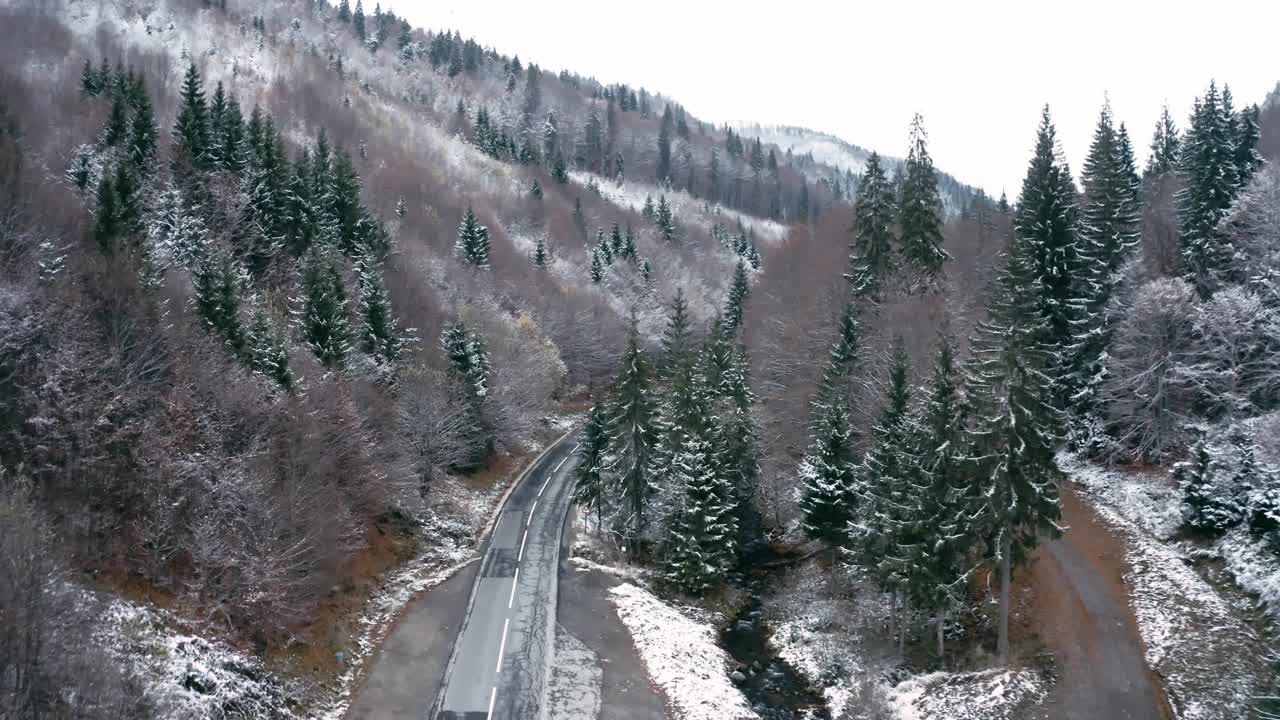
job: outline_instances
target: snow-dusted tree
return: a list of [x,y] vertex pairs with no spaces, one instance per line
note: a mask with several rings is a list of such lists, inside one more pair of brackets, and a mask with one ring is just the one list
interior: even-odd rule
[[1182,279],[1159,278],[1139,286],[1115,312],[1119,319],[1106,362],[1106,380],[1100,390],[1108,425],[1113,435],[1135,460],[1158,461],[1184,446],[1182,423],[1190,409],[1191,391],[1181,373],[1193,337],[1199,302],[1194,289]]
[[404,346],[406,338],[393,314],[385,283],[381,264],[376,258],[363,257],[357,266],[359,286],[359,304],[361,319],[360,339],[362,351],[387,364],[396,363]]
[[719,412],[722,442],[721,463],[724,472],[733,490],[740,545],[745,547],[759,535],[761,522],[756,504],[760,469],[760,431],[754,415],[755,407],[755,396],[750,383],[750,361],[745,345],[740,343],[733,351],[718,388],[710,388],[711,394],[719,396]]
[[1157,177],[1176,171],[1180,163],[1180,135],[1174,120],[1166,104],[1162,110],[1161,118],[1157,122],[1154,132],[1144,176],[1148,178]]
[[854,456],[854,442],[848,422],[848,408],[845,398],[839,395],[830,398],[818,408],[811,447],[799,464],[801,526],[809,537],[823,540],[837,547],[845,544],[848,539],[848,525],[853,516],[857,499],[855,494],[858,468]]
[[616,488],[613,493],[619,504],[619,513],[616,519],[616,529],[621,536],[631,541],[633,554],[639,551],[634,544],[643,536],[649,521],[646,511],[653,489],[653,481],[649,473],[650,459],[657,437],[654,421],[653,374],[650,364],[641,348],[636,320],[633,315],[630,322],[626,348],[621,359],[620,370],[614,384],[614,399],[609,409],[611,434],[609,444],[610,450],[606,466]]
[[461,318],[454,317],[446,323],[441,334],[441,346],[448,362],[448,373],[455,401],[466,407],[465,424],[472,432],[467,444],[472,453],[465,461],[454,466],[459,469],[469,469],[478,466],[492,453],[495,440],[492,429],[486,419],[484,410],[490,394],[491,368],[489,354],[482,338],[478,335],[469,331]]
[[[1019,201],[1021,229],[1013,237],[1004,266],[995,282],[986,318],[977,327],[966,383],[975,414],[965,444],[973,448],[967,472],[980,479],[991,517],[995,556],[1000,568],[1000,610],[998,650],[1002,659],[1008,656],[1009,590],[1013,563],[1022,560],[1043,534],[1057,534],[1061,511],[1057,485],[1058,471],[1053,457],[1060,418],[1054,406],[1055,384],[1049,374],[1056,364],[1052,313],[1046,313],[1043,279],[1046,247],[1044,233],[1051,228],[1028,228],[1036,213]],[[1053,161],[1044,162],[1046,128],[1051,129],[1046,116],[1037,150],[1023,195],[1032,207],[1040,207],[1050,227],[1057,226],[1062,235],[1061,215],[1040,193],[1054,193],[1057,182],[1044,183],[1043,174],[1053,175]]]
[[741,327],[743,320],[744,306],[751,293],[750,280],[744,263],[740,260],[736,266],[735,273],[731,284],[726,294],[726,302],[724,314],[724,332],[731,336]]
[[591,409],[583,426],[582,439],[577,451],[578,463],[575,469],[574,502],[593,511],[596,516],[598,533],[602,527],[606,501],[610,499],[607,492],[603,473],[605,460],[608,450],[609,434],[608,419],[601,399]]
[[349,301],[339,261],[327,245],[315,245],[302,263],[300,324],[303,340],[325,367],[339,370],[344,366],[352,344]]
[[192,274],[194,290],[194,303],[206,329],[219,335],[234,353],[238,353],[244,348],[244,334],[240,316],[242,280],[235,261],[227,251],[215,250],[204,253],[198,260]]
[[927,135],[923,127],[922,117],[918,113],[912,118],[910,146],[905,165],[905,172],[900,191],[898,215],[902,253],[906,262],[918,276],[918,285],[928,287],[934,284],[949,256],[942,247],[943,239],[941,230],[943,207],[938,191],[936,172],[927,148]]
[[149,241],[155,257],[163,261],[157,266],[163,268],[167,262],[184,269],[191,269],[197,258],[203,253],[207,240],[208,230],[199,211],[188,206],[182,192],[171,184],[157,194],[148,225]]
[[551,258],[547,246],[545,237],[540,234],[536,239],[532,259],[535,266],[541,268],[545,268],[550,262]]
[[479,222],[472,208],[469,206],[460,224],[455,249],[460,258],[466,263],[476,268],[485,269],[489,267],[489,259],[490,243],[487,228]]
[[1232,285],[1220,289],[1210,298],[1199,305],[1194,322],[1193,337],[1183,362],[1182,375],[1195,391],[1197,412],[1211,419],[1248,417],[1263,409],[1273,408],[1280,399],[1280,313],[1265,304],[1260,297],[1239,286]]
[[132,117],[126,142],[129,160],[139,172],[144,172],[155,154],[159,132],[156,123],[153,106],[141,80],[138,80],[138,92],[131,99]]
[[294,381],[289,365],[288,346],[284,332],[273,320],[261,302],[256,300],[251,302],[253,309],[251,321],[245,336],[245,361],[250,370],[274,381],[287,391],[293,391]]
[[173,133],[177,154],[199,169],[205,167],[208,160],[209,137],[208,114],[200,73],[193,62],[187,69],[181,89],[180,107]]
[[672,453],[669,474],[666,478],[677,498],[674,515],[668,520],[668,535],[663,552],[665,580],[691,594],[699,594],[723,581],[737,559],[737,518],[735,512],[735,492],[721,465],[721,431],[717,419],[711,411],[709,394],[700,374],[694,368],[685,368],[686,381],[676,383],[675,392],[684,395],[673,402],[677,410],[671,432],[682,436],[678,449]]
[[597,228],[597,240],[595,250],[600,256],[605,265],[612,265],[614,258],[613,248],[603,228]]
[[851,392],[855,369],[861,350],[861,330],[858,318],[858,309],[855,297],[850,296],[846,301],[837,325],[837,334],[831,348],[828,360],[824,366],[815,397],[815,406],[821,406],[833,398],[848,398]]
[[634,261],[637,257],[637,249],[634,234],[629,223],[624,232],[622,245],[620,253],[621,257]]
[[676,368],[690,360],[692,349],[692,340],[690,334],[690,324],[688,312],[688,305],[685,299],[683,287],[678,287],[676,294],[673,298],[667,318],[667,324],[661,339],[662,356],[659,365],[659,371],[664,374],[670,374]]
[[873,152],[868,160],[860,181],[855,202],[853,233],[847,278],[857,297],[878,300],[887,280],[895,271],[893,222],[895,213],[893,191],[882,168],[879,155]]
[[1218,285],[1218,275],[1230,258],[1229,250],[1220,242],[1215,233],[1218,223],[1227,213],[1240,185],[1233,111],[1225,105],[1215,83],[1211,82],[1204,97],[1196,99],[1189,129],[1182,143],[1179,169],[1185,186],[1177,195],[1179,228],[1181,235],[1181,251],[1184,272],[1203,298],[1207,298]]
[[651,195],[647,195],[641,211],[642,217],[649,219],[654,219],[656,212],[655,207]]
[[590,252],[590,259],[589,274],[593,284],[600,284],[607,278],[607,265],[602,256],[598,246],[592,248]]
[[656,227],[664,240],[668,242],[675,242],[677,234],[673,212],[664,195],[662,195],[655,211],[653,215]]
[[113,98],[111,107],[102,135],[102,142],[108,147],[116,147],[121,145],[125,142],[128,131],[128,117],[126,101],[123,95],[117,93]]

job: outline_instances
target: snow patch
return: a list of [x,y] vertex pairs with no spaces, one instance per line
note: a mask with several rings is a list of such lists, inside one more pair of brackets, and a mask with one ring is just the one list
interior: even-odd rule
[[894,687],[889,694],[890,703],[899,720],[1003,720],[1025,717],[1027,708],[1039,705],[1047,695],[1047,683],[1039,673],[1026,670],[997,670],[963,673],[937,672],[911,678]]
[[681,611],[664,603],[650,592],[630,583],[624,583],[609,590],[610,599],[632,636],[639,654],[651,678],[665,693],[674,717],[678,720],[746,720],[758,718],[745,697],[729,680],[729,657],[717,644],[715,631],[710,624],[691,619]]

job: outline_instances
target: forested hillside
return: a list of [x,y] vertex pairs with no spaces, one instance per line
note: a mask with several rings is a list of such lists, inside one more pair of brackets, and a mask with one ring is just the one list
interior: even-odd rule
[[[1280,520],[1273,424],[1280,386],[1280,303],[1275,284],[1280,208],[1280,105],[1235,107],[1226,87],[1209,84],[1186,128],[1162,123],[1140,174],[1135,139],[1105,108],[1078,178],[1062,158],[1046,108],[1019,198],[993,200],[933,167],[924,118],[903,129],[902,162],[870,152],[858,168],[786,146],[764,131],[710,126],[657,92],[540,67],[442,28],[414,28],[387,8],[300,0],[259,5],[229,0],[6,0],[0,3],[0,716],[14,717],[311,716],[334,697],[363,613],[385,577],[433,552],[469,550],[510,475],[580,408],[584,433],[576,498],[606,535],[681,596],[716,595],[771,537],[811,538],[900,607],[898,628],[936,618],[940,656],[945,622],[975,605],[977,572],[995,572],[1001,585],[1039,539],[1057,533],[1060,446],[1109,462],[1180,464],[1191,531],[1212,534],[1243,527],[1274,543]],[[213,641],[236,655],[221,670],[269,688],[230,709],[175,705],[174,694],[217,697],[192,659],[175,675],[148,677],[133,618],[155,611],[193,638],[166,651],[183,659]]]

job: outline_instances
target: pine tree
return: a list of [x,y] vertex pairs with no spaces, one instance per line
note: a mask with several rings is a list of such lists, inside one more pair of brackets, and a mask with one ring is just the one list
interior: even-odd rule
[[100,250],[103,254],[110,255],[114,253],[119,233],[118,215],[116,194],[111,178],[105,174],[98,183],[96,194],[96,204],[94,236]]
[[362,5],[362,0],[357,0],[352,17],[353,30],[357,37],[363,42],[366,38],[366,29],[365,16]]
[[93,65],[91,60],[86,59],[82,73],[81,80],[81,90],[86,96],[95,97],[101,94],[102,88],[100,83],[98,74]]
[[718,388],[712,388],[712,393],[723,399],[720,419],[722,430],[722,445],[721,466],[735,494],[734,504],[739,534],[739,546],[746,548],[759,537],[761,524],[756,502],[758,491],[760,467],[760,431],[754,416],[755,396],[750,385],[750,361],[745,345],[739,343],[732,353]]
[[1207,444],[1201,438],[1192,451],[1191,460],[1174,464],[1173,476],[1183,495],[1183,522],[1191,530],[1209,535],[1219,535],[1239,522],[1240,509],[1229,495],[1223,492],[1219,478],[1218,464],[1214,460]]
[[724,315],[724,331],[727,336],[732,336],[741,327],[743,320],[744,306],[750,295],[750,283],[746,268],[743,262],[739,261],[736,266],[734,277],[731,285],[726,295],[726,305]]
[[737,557],[737,524],[734,489],[721,469],[720,444],[720,428],[710,408],[709,396],[698,372],[689,369],[687,381],[677,384],[676,392],[683,395],[675,400],[677,411],[672,432],[681,436],[679,449],[672,453],[668,481],[673,485],[678,497],[664,550],[664,576],[667,581],[689,594],[700,594],[723,580]]
[[327,246],[315,245],[304,260],[302,270],[302,293],[301,329],[304,341],[325,367],[332,369],[343,369],[352,344],[349,301],[338,260]]
[[854,456],[854,440],[848,422],[848,407],[844,398],[837,395],[819,405],[814,431],[814,436],[810,449],[799,465],[801,526],[809,537],[822,540],[836,546],[844,546],[848,537],[848,525],[855,509],[855,484],[857,480],[857,468]]
[[366,257],[361,259],[359,267],[361,330],[361,349],[366,353],[389,365],[396,363],[399,358],[405,339],[393,315],[380,264],[376,259]]
[[619,502],[618,532],[632,542],[633,556],[637,551],[634,545],[648,529],[647,505],[653,492],[653,480],[649,472],[650,457],[657,439],[654,417],[653,374],[649,363],[640,346],[637,324],[633,314],[630,324],[626,349],[622,357],[619,374],[615,381],[614,401],[610,410],[610,452],[607,466],[611,477],[615,478],[617,488],[612,492]]
[[200,75],[193,62],[186,72],[181,90],[180,108],[173,133],[177,152],[196,168],[204,168],[207,163],[209,129],[206,102]]
[[895,592],[906,589],[908,580],[915,571],[916,548],[921,539],[912,488],[909,483],[910,470],[916,465],[910,442],[914,433],[909,414],[910,391],[909,360],[900,335],[895,340],[891,355],[889,379],[884,409],[873,431],[874,442],[864,462],[864,473],[856,489],[858,510],[849,526],[850,543],[861,563],[870,568],[873,576],[884,590]]
[[272,320],[263,306],[259,303],[255,303],[251,322],[246,334],[245,345],[246,364],[251,371],[271,379],[287,391],[292,391],[295,383],[290,369],[287,342],[283,333]]
[[664,240],[668,242],[674,242],[676,238],[676,230],[673,213],[670,206],[666,200],[665,195],[662,195],[655,211],[653,215],[655,223]]
[[575,471],[575,480],[573,499],[575,503],[594,511],[597,519],[597,530],[601,529],[606,510],[605,505],[608,495],[605,485],[604,466],[609,447],[609,429],[603,403],[598,402],[593,405],[583,426],[582,437],[577,453],[579,459]]
[[846,301],[837,325],[837,333],[818,385],[814,404],[819,409],[836,400],[847,400],[851,389],[850,385],[859,356],[861,340],[861,330],[858,320],[858,311],[855,299],[851,295]]
[[103,132],[103,142],[109,147],[115,147],[124,143],[128,133],[128,119],[126,103],[123,95],[116,94],[113,99],[109,116]]
[[1082,262],[1078,239],[1078,214],[1074,182],[1057,145],[1056,134],[1047,105],[1043,112],[1034,153],[1025,178],[1013,224],[1018,270],[1023,273],[1038,317],[1044,323],[1035,323],[1035,342],[1049,353],[1056,389],[1051,406],[1064,410],[1070,397],[1083,381],[1081,377],[1068,373],[1069,349],[1074,343],[1080,319],[1085,313],[1085,295],[1078,283],[1078,270]]
[[661,339],[662,357],[659,367],[662,373],[669,374],[676,368],[689,361],[692,351],[692,343],[688,305],[685,299],[683,288],[679,287],[672,301],[667,318],[667,324]]
[[623,254],[624,248],[623,236],[619,224],[615,222],[612,224],[609,241],[611,254],[617,257],[623,258],[627,257]]
[[590,251],[590,259],[589,274],[593,284],[601,284],[607,277],[606,265],[597,246]]
[[541,234],[537,238],[532,258],[535,266],[541,268],[546,267],[550,261],[550,256],[546,244],[545,239]]
[[1177,195],[1179,228],[1181,235],[1181,251],[1184,274],[1195,285],[1203,300],[1207,298],[1218,285],[1217,277],[1230,258],[1230,250],[1215,233],[1218,223],[1227,213],[1239,187],[1239,175],[1232,127],[1234,120],[1229,109],[1225,109],[1215,84],[1211,82],[1205,96],[1196,101],[1191,120],[1191,126],[1183,142],[1179,169],[1186,186]]
[[195,294],[194,303],[206,329],[220,336],[232,352],[238,354],[244,349],[245,338],[240,317],[241,295],[239,273],[234,259],[225,251],[205,252],[199,259],[192,276]]
[[458,238],[455,248],[458,254],[465,263],[480,269],[487,269],[489,265],[489,256],[490,244],[487,228],[479,223],[474,212],[469,206],[458,229]]
[[851,283],[856,296],[878,300],[886,279],[892,275],[896,264],[893,254],[894,240],[892,226],[894,217],[893,194],[882,168],[879,155],[873,152],[869,158],[860,180],[852,230],[853,236],[849,261],[850,269],[845,278]]
[[658,157],[656,171],[656,181],[660,186],[669,181],[671,173],[671,142],[672,120],[669,104],[662,117],[657,141]]
[[[1058,414],[1055,408],[1055,384],[1049,373],[1055,364],[1049,318],[1043,311],[1041,274],[1043,248],[1034,234],[1016,233],[993,290],[987,318],[978,324],[966,381],[973,407],[974,420],[965,444],[974,450],[966,463],[971,476],[981,479],[993,534],[994,556],[999,562],[1001,587],[998,650],[1002,658],[1007,658],[1010,576],[1013,563],[1022,560],[1043,534],[1056,535],[1061,511],[1057,486],[1057,470],[1053,455],[1057,440]],[[1036,162],[1028,178],[1038,173]]]
[[637,257],[637,249],[634,235],[630,223],[625,228],[620,256],[634,261]]
[[1144,172],[1145,177],[1158,177],[1176,171],[1180,164],[1180,138],[1178,129],[1167,105],[1162,108],[1161,118],[1157,122],[1153,135],[1148,162]]
[[1257,149],[1261,132],[1259,125],[1260,109],[1256,104],[1245,108],[1238,114],[1235,138],[1234,157],[1239,188],[1245,188],[1257,170],[1262,165],[1263,160]]
[[642,279],[646,284],[650,283],[652,276],[652,266],[649,260],[642,257],[638,259],[637,265],[637,269]]
[[603,228],[597,228],[597,240],[595,249],[606,266],[612,265],[614,259],[612,247],[607,237]]
[[144,170],[155,154],[158,136],[158,131],[152,106],[148,94],[143,89],[133,102],[133,117],[131,122],[127,144],[129,152],[129,158],[135,169],[140,172]]
[[651,195],[647,195],[641,213],[645,219],[653,219],[655,216],[655,207]]
[[898,220],[901,235],[902,253],[905,260],[917,273],[921,285],[926,287],[934,285],[949,254],[942,248],[943,239],[941,229],[943,206],[938,192],[935,168],[927,150],[927,137],[921,116],[917,114],[913,117],[911,131],[911,145],[905,165],[905,175],[901,187]]

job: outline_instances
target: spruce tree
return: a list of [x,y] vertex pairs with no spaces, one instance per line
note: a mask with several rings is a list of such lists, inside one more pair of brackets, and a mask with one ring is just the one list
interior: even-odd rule
[[1179,169],[1185,186],[1177,195],[1179,229],[1181,235],[1181,252],[1184,274],[1196,287],[1202,298],[1206,299],[1218,285],[1218,274],[1225,268],[1232,251],[1215,233],[1218,223],[1227,213],[1239,187],[1239,171],[1231,111],[1225,108],[1215,84],[1211,82],[1205,96],[1196,100],[1191,120],[1191,125],[1183,141]]
[[607,237],[603,228],[597,228],[597,238],[596,249],[605,265],[612,265],[614,258],[612,246]]
[[622,232],[619,224],[615,222],[612,226],[610,233],[610,248],[612,255],[622,258],[627,257],[624,253],[624,242]]
[[81,79],[81,90],[86,96],[93,97],[100,95],[102,89],[99,83],[99,76],[93,65],[91,60],[86,59],[83,69]]
[[678,497],[675,514],[671,519],[664,555],[664,578],[687,593],[700,594],[723,581],[737,558],[737,524],[734,489],[723,471],[720,451],[721,433],[717,420],[711,412],[709,394],[698,373],[690,370],[687,382],[678,384],[678,391],[685,396],[676,400],[677,412],[673,432],[682,435],[679,451],[673,452],[668,480],[674,487]]
[[1047,105],[1043,112],[1033,156],[1024,181],[1013,223],[1018,268],[1022,272],[1039,320],[1034,324],[1036,344],[1049,352],[1050,368],[1055,377],[1056,393],[1051,406],[1060,409],[1065,408],[1071,395],[1084,381],[1079,375],[1070,373],[1069,349],[1075,344],[1080,320],[1086,314],[1085,295],[1077,276],[1082,262],[1078,238],[1078,213],[1075,187],[1069,170],[1062,158]]
[[1055,384],[1050,375],[1056,363],[1049,319],[1043,311],[1040,276],[1042,246],[1029,234],[1015,234],[1005,264],[995,282],[986,318],[977,327],[966,383],[975,415],[965,444],[973,449],[967,464],[970,476],[980,479],[992,530],[993,554],[999,564],[1001,589],[998,650],[1002,659],[1007,658],[1009,598],[1012,565],[1022,560],[1042,535],[1057,535],[1061,529],[1056,525],[1061,513],[1057,484],[1058,474],[1053,455],[1056,447],[1059,418],[1055,406]]
[[539,235],[536,240],[535,246],[532,257],[533,262],[536,267],[544,268],[550,263],[550,258],[545,239],[542,235]]
[[332,369],[344,368],[352,343],[349,301],[339,262],[327,246],[317,244],[309,252],[302,265],[302,293],[301,328],[304,341],[325,367]]
[[755,397],[750,384],[750,361],[745,345],[739,343],[732,352],[727,367],[721,376],[720,386],[710,390],[722,399],[720,414],[722,445],[721,465],[735,495],[734,503],[739,533],[739,547],[746,548],[759,537],[761,524],[756,502],[758,491],[760,467],[760,431],[754,415]]
[[663,239],[667,242],[674,242],[676,238],[676,228],[673,213],[670,206],[666,200],[665,195],[662,195],[653,216],[656,225]]
[[1238,521],[1240,508],[1224,494],[1218,477],[1219,469],[1206,442],[1201,438],[1192,451],[1191,459],[1174,465],[1173,476],[1181,491],[1183,499],[1183,523],[1193,531],[1213,536],[1219,535]]
[[293,391],[294,381],[289,365],[288,348],[285,336],[260,303],[255,303],[251,322],[245,337],[245,348],[246,364],[251,371],[273,380],[286,391]]
[[601,284],[607,277],[606,265],[600,251],[598,246],[591,249],[590,254],[590,259],[589,274],[593,284]]
[[836,396],[819,405],[811,447],[799,465],[801,526],[810,538],[822,540],[835,546],[844,546],[848,537],[848,524],[853,516],[856,502],[855,487],[857,480],[857,467],[854,456],[854,440],[848,422],[848,406],[843,396]]
[[1160,119],[1157,122],[1154,132],[1144,176],[1149,177],[1158,177],[1176,171],[1180,163],[1180,138],[1178,129],[1167,105],[1164,105]]
[[646,199],[641,211],[642,216],[646,219],[653,219],[655,216],[655,207],[651,195],[647,195]]
[[158,136],[158,131],[155,120],[154,111],[147,93],[143,90],[133,102],[133,116],[130,127],[127,143],[130,160],[136,170],[142,172],[155,154]]
[[855,298],[850,296],[846,301],[837,324],[837,333],[819,382],[815,399],[815,405],[820,407],[838,398],[847,399],[850,393],[853,374],[860,353],[861,329],[858,320],[858,311]]
[[1262,165],[1263,160],[1257,149],[1261,132],[1259,125],[1260,109],[1256,104],[1242,109],[1238,116],[1235,138],[1234,157],[1239,188],[1245,188],[1257,170]]
[[901,186],[898,219],[903,258],[916,273],[921,287],[934,286],[948,256],[942,247],[943,239],[941,230],[943,206],[938,192],[936,172],[927,148],[927,137],[921,116],[917,113],[912,119],[910,147],[905,165],[905,175]]
[[193,62],[186,72],[181,90],[180,106],[173,134],[177,153],[198,169],[204,168],[207,163],[209,129],[206,102],[200,74]]
[[631,541],[633,556],[639,552],[635,545],[647,530],[649,518],[646,512],[653,490],[653,479],[649,473],[650,457],[657,439],[654,418],[653,373],[649,362],[640,346],[637,324],[633,314],[630,322],[627,345],[622,357],[610,414],[610,450],[607,468],[616,485],[613,495],[619,503],[618,532]]
[[886,279],[894,273],[895,265],[893,242],[894,200],[891,188],[881,166],[879,154],[872,152],[860,180],[852,230],[853,236],[849,261],[850,270],[846,275],[856,296],[878,300]]
[[583,426],[582,439],[577,451],[578,463],[575,469],[575,480],[573,498],[575,503],[594,511],[597,521],[597,532],[602,528],[608,494],[605,486],[604,467],[608,451],[609,433],[608,420],[602,402],[595,402]]
[[469,206],[458,229],[458,239],[455,245],[456,252],[464,262],[476,268],[485,269],[489,268],[489,257],[490,243],[487,228],[480,224],[473,210]]
[[125,143],[128,133],[128,119],[127,108],[124,96],[117,93],[113,98],[110,113],[103,132],[103,143],[109,147],[115,147]]
[[239,274],[235,261],[228,252],[220,250],[203,253],[193,271],[194,303],[206,329],[220,336],[232,352],[238,354],[244,349],[245,338],[240,317],[241,295]]
[[750,295],[751,290],[750,283],[746,268],[743,262],[739,261],[736,266],[735,273],[730,287],[726,295],[726,305],[724,313],[724,332],[729,336],[735,334],[741,326],[743,321],[744,306]]
[[659,367],[662,373],[669,374],[676,368],[687,362],[692,352],[692,341],[690,331],[690,321],[688,313],[688,305],[685,299],[683,287],[679,287],[672,301],[667,318],[667,324],[661,339],[662,357]]
[[404,337],[393,314],[383,275],[381,264],[375,258],[363,257],[359,265],[361,332],[361,350],[389,366],[398,360],[404,344]]
[[119,233],[117,202],[116,194],[111,177],[104,173],[98,184],[96,192],[96,204],[94,234],[95,240],[102,254],[110,255],[114,253]]

